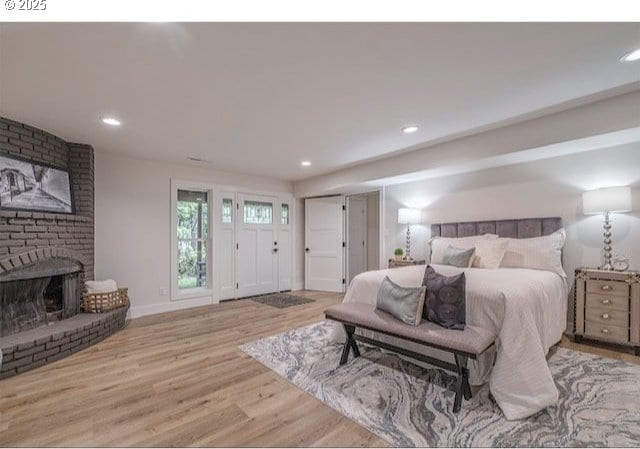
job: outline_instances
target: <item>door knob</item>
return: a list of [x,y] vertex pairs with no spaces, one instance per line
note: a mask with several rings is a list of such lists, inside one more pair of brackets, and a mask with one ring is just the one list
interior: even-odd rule
[[273,248],[273,252],[276,253],[278,252],[278,248]]
[[311,250],[309,248],[305,248],[305,252],[309,252]]

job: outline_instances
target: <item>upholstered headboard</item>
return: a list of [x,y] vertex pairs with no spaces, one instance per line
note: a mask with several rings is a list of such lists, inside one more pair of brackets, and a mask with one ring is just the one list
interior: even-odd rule
[[548,217],[546,218],[538,218],[516,219],[488,221],[466,222],[434,224],[431,225],[431,237],[464,237],[489,233],[496,234],[501,237],[514,238],[527,238],[538,237],[550,234],[562,228],[562,219],[558,217]]

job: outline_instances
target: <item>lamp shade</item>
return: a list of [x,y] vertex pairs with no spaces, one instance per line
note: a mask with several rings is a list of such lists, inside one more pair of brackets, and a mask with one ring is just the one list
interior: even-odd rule
[[627,186],[625,187],[613,187],[605,188],[589,191],[583,193],[583,213],[586,215],[595,214],[599,214],[607,212],[628,212],[632,210],[631,197],[631,188]]
[[420,209],[400,208],[398,210],[398,224],[415,224],[420,223],[421,219],[421,213]]

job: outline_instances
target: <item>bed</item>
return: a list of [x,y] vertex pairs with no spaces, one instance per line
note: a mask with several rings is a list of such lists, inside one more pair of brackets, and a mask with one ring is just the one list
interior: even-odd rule
[[[522,419],[558,402],[558,392],[545,359],[549,349],[560,341],[566,326],[568,288],[566,276],[550,271],[522,268],[460,268],[444,265],[432,264],[436,271],[448,276],[464,271],[466,278],[466,320],[469,325],[487,327],[497,334],[496,349],[485,354],[470,366],[470,383],[477,386],[488,382],[492,394],[507,419]],[[549,235],[561,229],[562,223],[560,218],[537,218],[533,219],[436,224],[431,226],[432,236],[463,237],[486,234],[496,234],[501,237],[521,239]],[[386,275],[402,286],[421,286],[426,266],[422,265],[361,273],[353,279],[345,295],[344,302],[359,302],[375,304],[379,286]],[[397,345],[401,344],[411,350],[451,362],[450,354],[434,350],[430,350],[369,331],[360,331],[367,337]],[[344,340],[343,330],[336,326],[333,333],[335,340]]]

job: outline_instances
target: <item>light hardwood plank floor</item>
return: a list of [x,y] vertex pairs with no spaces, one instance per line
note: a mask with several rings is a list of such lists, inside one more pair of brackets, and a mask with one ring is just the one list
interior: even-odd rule
[[[247,299],[156,315],[132,320],[124,330],[93,347],[56,362],[18,376],[0,381],[0,446],[383,446],[388,446],[384,441],[292,385],[239,350],[240,344],[321,320],[325,308],[342,300],[341,294],[304,291],[295,293],[314,298],[315,302],[280,310]],[[562,346],[638,363],[640,359],[629,353],[575,343],[563,338]]]

